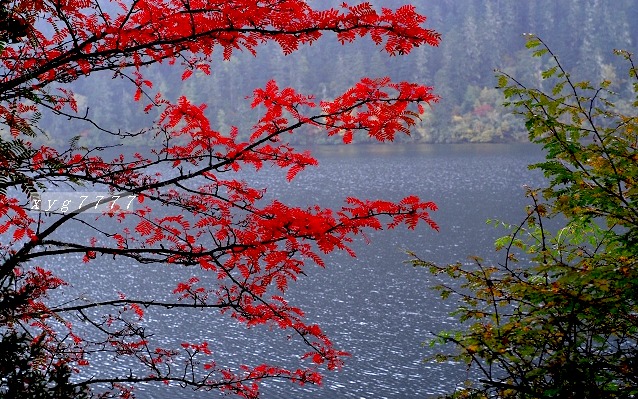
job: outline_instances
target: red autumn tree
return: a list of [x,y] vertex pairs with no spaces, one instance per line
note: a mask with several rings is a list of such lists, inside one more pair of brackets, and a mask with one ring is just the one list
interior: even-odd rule
[[[325,32],[334,32],[341,43],[367,35],[390,55],[407,54],[417,45],[438,45],[439,35],[423,26],[425,19],[411,6],[377,10],[368,3],[318,11],[302,0],[1,0],[0,5],[0,233],[0,330],[3,352],[0,356],[0,393],[23,397],[130,397],[137,382],[174,383],[198,389],[218,389],[251,398],[258,396],[258,381],[269,378],[287,379],[299,384],[321,382],[320,370],[339,368],[346,353],[336,348],[320,327],[306,320],[303,311],[284,299],[290,281],[302,276],[309,263],[323,266],[322,255],[337,250],[353,253],[348,244],[366,229],[394,228],[402,223],[413,229],[421,220],[437,229],[429,214],[436,205],[410,196],[399,202],[347,198],[342,209],[302,208],[263,199],[264,189],[251,187],[236,175],[242,169],[270,165],[286,170],[289,181],[306,166],[317,164],[310,153],[294,151],[280,136],[309,126],[325,129],[327,135],[341,134],[347,144],[358,131],[382,141],[391,141],[398,132],[407,133],[424,104],[436,100],[428,87],[412,83],[366,78],[333,100],[320,102],[291,88],[281,88],[273,81],[253,92],[252,107],[262,111],[250,134],[240,135],[236,128],[218,132],[205,116],[205,106],[181,98],[174,103],[153,92],[153,83],[144,76],[145,66],[163,62],[183,68],[183,80],[197,70],[209,75],[214,51],[229,59],[235,51],[256,52],[261,43],[275,41],[288,54],[319,39]],[[265,325],[286,330],[306,347],[295,370],[268,364],[235,366],[217,364],[206,341],[184,342],[176,347],[162,347],[152,342],[144,314],[153,308],[173,309],[200,308],[249,326]],[[42,266],[46,260],[77,253],[89,264],[100,256],[142,265],[157,263],[177,268],[191,266],[192,278],[175,282],[170,297],[119,297],[91,302],[79,299],[60,305],[50,295],[64,290],[67,283]],[[138,132],[109,131],[98,125],[79,107],[67,83],[102,72],[131,79],[137,90],[131,101],[143,101],[146,111],[160,110],[153,126]],[[145,134],[152,151],[108,158],[101,148],[79,148],[72,142],[66,149],[47,146],[37,122],[40,111],[86,122],[96,134],[109,135],[123,143]],[[131,365],[127,372],[86,370],[107,355]],[[213,275],[215,284],[203,277]],[[63,232],[83,231],[72,236]]]

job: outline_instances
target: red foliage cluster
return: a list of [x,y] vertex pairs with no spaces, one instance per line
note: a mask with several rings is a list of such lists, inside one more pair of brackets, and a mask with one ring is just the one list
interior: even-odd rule
[[[96,0],[12,0],[5,10],[20,17],[25,35],[0,46],[0,120],[11,134],[0,141],[0,277],[4,291],[0,300],[15,299],[0,316],[0,327],[7,331],[23,330],[36,337],[31,344],[46,348],[47,359],[36,366],[46,374],[48,364],[67,363],[81,372],[73,387],[96,386],[105,382],[122,397],[131,397],[131,384],[155,381],[232,392],[248,398],[258,396],[258,382],[266,378],[284,378],[300,384],[321,382],[320,364],[330,369],[339,368],[346,353],[335,348],[319,326],[306,321],[302,310],[288,303],[284,296],[291,282],[303,275],[308,263],[324,266],[322,255],[339,249],[355,256],[349,244],[367,229],[393,228],[403,224],[412,229],[421,221],[437,229],[429,214],[436,206],[412,196],[398,202],[349,198],[341,210],[289,206],[279,201],[264,201],[264,189],[252,187],[232,174],[248,166],[258,170],[268,164],[287,171],[288,181],[316,160],[307,152],[298,152],[279,138],[306,125],[325,129],[328,135],[343,134],[343,142],[350,143],[355,132],[364,132],[380,141],[392,141],[397,133],[408,133],[425,104],[436,100],[429,87],[406,82],[366,78],[332,101],[315,102],[314,97],[270,82],[253,92],[252,107],[264,111],[246,140],[240,140],[237,128],[217,132],[205,115],[206,106],[194,104],[184,97],[173,103],[159,95],[146,94],[154,86],[143,74],[145,66],[158,62],[181,63],[185,80],[197,69],[209,75],[213,52],[220,48],[226,60],[237,50],[256,51],[259,44],[275,40],[287,54],[331,31],[344,43],[367,34],[390,55],[409,53],[415,46],[438,44],[439,34],[423,27],[424,19],[412,6],[377,10],[368,3],[318,11],[302,0],[114,0],[108,5]],[[58,148],[30,144],[37,132],[35,113],[40,106],[75,119],[90,120],[82,115],[70,89],[56,87],[104,69],[129,78],[138,88],[133,100],[149,99],[146,110],[156,107],[162,109],[154,127],[144,132],[156,146],[151,157],[138,154],[105,160],[98,149]],[[148,307],[216,309],[249,326],[264,325],[288,330],[307,345],[308,351],[300,356],[309,363],[293,371],[272,365],[241,366],[235,372],[214,362],[207,343],[184,342],[179,349],[153,347],[144,328],[140,328]],[[46,304],[46,291],[60,289],[64,282],[36,265],[40,258],[79,253],[87,263],[103,255],[139,262],[201,267],[199,273],[216,275],[216,285],[206,285],[196,276],[175,285],[173,302],[122,296],[106,302],[79,301],[57,306]],[[44,189],[46,182],[73,188],[91,187],[108,193],[73,210],[34,214],[28,212],[32,202]],[[81,367],[89,365],[90,354],[109,353],[137,360],[148,372],[82,378]],[[97,209],[101,201],[108,206],[97,216],[96,225],[105,217],[118,221],[120,228],[96,227],[94,236],[62,241],[53,233],[80,223],[75,214]],[[102,339],[88,338],[74,331],[70,321],[74,313],[94,327]],[[126,194],[137,206],[130,209],[119,200]],[[124,141],[132,135],[106,131]],[[165,164],[173,173],[167,176],[159,172]],[[160,205],[169,212],[156,213]]]

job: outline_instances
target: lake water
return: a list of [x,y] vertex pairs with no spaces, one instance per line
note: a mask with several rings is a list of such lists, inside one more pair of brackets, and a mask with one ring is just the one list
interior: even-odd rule
[[[525,213],[524,185],[539,186],[542,182],[541,173],[528,171],[527,165],[543,159],[538,148],[528,145],[427,145],[399,144],[386,146],[332,146],[313,148],[321,166],[304,172],[289,184],[278,171],[266,170],[245,176],[259,186],[268,187],[268,196],[299,205],[313,204],[338,208],[346,196],[398,200],[410,194],[436,202],[440,209],[432,215],[442,228],[438,233],[423,225],[415,231],[403,229],[371,233],[372,244],[356,243],[357,259],[338,254],[329,256],[326,269],[309,268],[308,276],[292,286],[288,295],[290,302],[306,311],[309,319],[320,324],[338,347],[352,354],[341,371],[326,372],[323,385],[299,387],[286,382],[271,381],[263,384],[263,398],[426,398],[450,391],[468,376],[463,365],[426,363],[422,360],[434,351],[422,345],[435,332],[450,327],[449,310],[430,288],[435,282],[426,270],[407,266],[405,249],[414,250],[423,258],[441,263],[467,261],[469,256],[477,255],[487,259],[498,259],[492,248],[492,241],[505,232],[484,224],[486,220],[495,218],[510,222],[519,222]],[[159,331],[155,338],[164,344],[208,340],[219,363],[235,366],[241,363],[256,364],[266,361],[293,366],[303,349],[280,333],[256,328],[248,330],[219,316],[198,311],[174,314],[158,312],[149,313],[148,326]],[[113,297],[120,291],[133,295],[158,290],[170,291],[176,280],[197,273],[197,269],[181,270],[157,266],[139,266],[98,259],[85,267],[79,259],[68,259],[56,268],[71,283],[76,291],[93,299]],[[216,398],[218,394],[145,385],[136,391],[139,399]],[[125,366],[110,364],[109,368],[126,370]]]

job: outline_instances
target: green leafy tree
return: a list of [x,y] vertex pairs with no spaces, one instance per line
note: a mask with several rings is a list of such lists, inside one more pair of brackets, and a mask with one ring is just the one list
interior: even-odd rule
[[[472,266],[457,264],[440,266],[414,256],[413,264],[427,267],[433,274],[447,274],[450,278],[437,287],[443,299],[461,298],[453,313],[460,322],[458,330],[437,333],[433,343],[452,344],[457,351],[435,355],[435,360],[464,362],[472,369],[467,385],[450,394],[453,398],[632,398],[638,395],[638,190],[638,114],[626,115],[615,110],[610,80],[596,86],[586,81],[575,81],[544,42],[530,35],[527,44],[535,57],[549,57],[550,67],[541,74],[549,90],[534,89],[505,73],[499,73],[498,83],[511,107],[524,116],[531,141],[544,147],[546,160],[530,167],[543,171],[548,180],[547,188],[527,191],[531,202],[525,219],[519,225],[506,225],[510,234],[496,241],[496,249],[505,252],[501,262],[491,266],[477,258]],[[616,51],[627,61],[634,94],[638,93],[637,70],[628,51]]]

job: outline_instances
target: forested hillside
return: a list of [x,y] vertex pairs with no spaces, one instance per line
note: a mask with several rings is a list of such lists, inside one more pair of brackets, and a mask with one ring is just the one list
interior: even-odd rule
[[[333,41],[323,40],[286,57],[278,46],[273,46],[260,52],[256,60],[247,61],[251,54],[241,54],[226,62],[220,61],[210,75],[195,76],[182,83],[180,73],[163,64],[153,70],[155,82],[162,82],[148,91],[151,96],[158,91],[172,99],[184,94],[196,102],[209,104],[208,114],[222,131],[233,124],[246,133],[254,122],[247,96],[270,79],[276,79],[280,84],[293,86],[303,93],[316,93],[327,100],[364,76],[390,76],[394,79],[418,81],[433,86],[442,100],[428,111],[423,121],[412,134],[412,140],[432,142],[500,142],[526,139],[522,124],[500,106],[503,98],[496,89],[493,69],[497,68],[516,76],[532,76],[543,69],[538,60],[531,63],[524,48],[523,33],[531,32],[540,36],[550,45],[573,72],[597,82],[621,74],[620,61],[612,54],[614,48],[636,51],[638,39],[638,28],[633,22],[638,19],[638,2],[633,0],[532,0],[528,1],[490,0],[421,0],[409,2],[428,17],[428,27],[440,32],[444,38],[439,48],[419,48],[408,56],[396,57],[389,60],[370,42],[363,41],[342,46]],[[139,120],[140,112],[120,105],[122,97],[133,96],[134,88],[130,81],[120,76],[114,77],[107,72],[76,83],[74,90],[78,94],[81,106],[88,107],[90,115],[107,129],[137,129],[146,126],[157,115],[149,115],[147,120]],[[80,130],[83,143],[99,144],[102,136],[93,134],[93,127],[70,128],[69,121],[44,115],[43,125],[59,137],[70,138]],[[297,142],[324,143],[329,140],[322,133],[309,131],[290,138]],[[399,7],[406,0],[377,0],[371,2],[377,6]],[[631,101],[628,88],[619,86],[612,88]],[[338,6],[342,1],[314,0],[327,6]],[[284,57],[292,58],[282,63]]]

